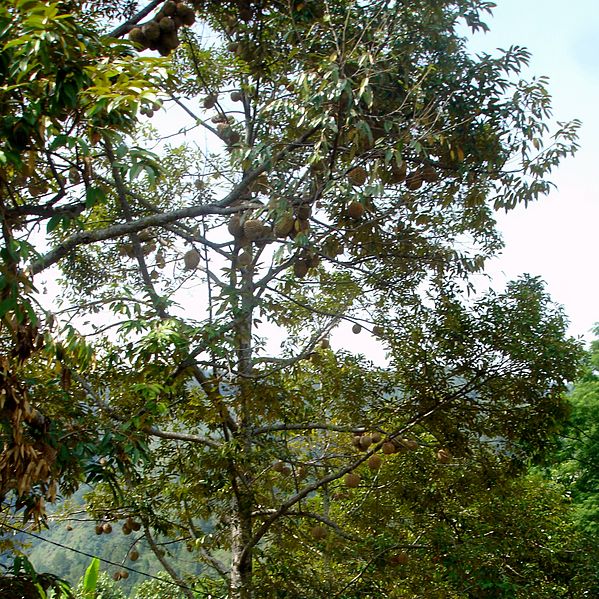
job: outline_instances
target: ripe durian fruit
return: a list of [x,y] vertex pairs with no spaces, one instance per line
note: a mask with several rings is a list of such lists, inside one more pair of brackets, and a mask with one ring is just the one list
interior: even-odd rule
[[243,97],[242,93],[240,91],[234,90],[236,91],[231,92],[230,97],[233,102],[237,102],[242,101]]
[[372,444],[372,438],[368,435],[363,435],[360,437],[359,446],[361,450],[366,451]]
[[367,462],[368,467],[372,470],[378,470],[381,466],[383,461],[381,457],[377,454],[371,455]]
[[195,13],[193,9],[183,3],[178,3],[176,7],[176,16],[181,20],[182,24],[188,27],[192,26],[195,22]]
[[421,174],[424,181],[429,183],[436,182],[439,178],[437,170],[431,165],[426,165],[420,170]]
[[283,471],[285,467],[285,463],[284,462],[279,460],[273,464],[272,468],[275,472],[279,472],[279,473]]
[[436,456],[438,461],[443,464],[446,464],[450,462],[452,457],[450,451],[444,448],[443,448],[437,451]]
[[183,258],[184,262],[185,270],[192,270],[196,269],[200,262],[200,255],[198,251],[194,249],[191,249],[184,254]]
[[294,275],[298,278],[303,278],[307,275],[309,268],[308,263],[304,260],[297,260],[294,264]]
[[350,472],[345,475],[344,480],[345,485],[349,488],[357,488],[361,480],[361,476],[354,472]]
[[239,267],[244,268],[249,266],[252,262],[252,257],[250,253],[246,251],[242,251],[238,256],[237,259],[237,263]]
[[160,19],[159,24],[160,29],[162,33],[168,33],[175,32],[176,28],[174,20],[167,16],[165,16]]
[[294,227],[294,219],[292,213],[283,213],[276,222],[274,228],[274,234],[279,238],[284,238],[288,236],[292,231]]
[[358,334],[361,332],[362,328],[359,324],[355,323],[352,327],[352,331],[354,334]]
[[353,219],[357,220],[361,218],[364,214],[365,210],[363,204],[357,201],[354,201],[349,204],[348,209],[348,215]]
[[216,104],[218,100],[218,95],[213,93],[211,93],[204,99],[203,104],[204,108],[209,109],[213,108]]
[[382,437],[382,435],[378,432],[374,432],[370,435],[372,439],[373,444],[374,443],[378,443],[381,441]]
[[149,42],[156,42],[160,39],[161,31],[160,27],[157,22],[152,21],[147,23],[142,26],[142,32],[145,38]]
[[105,534],[110,534],[112,531],[112,527],[110,523],[104,523],[102,526],[102,532]]
[[414,171],[407,175],[405,180],[405,184],[408,189],[412,191],[416,191],[422,186],[423,182],[423,177],[419,171]]
[[357,166],[348,172],[348,178],[351,184],[355,186],[363,186],[367,179],[368,174],[365,168],[361,166]]
[[162,13],[167,16],[171,16],[175,15],[177,7],[177,5],[175,1],[171,0],[167,0],[164,4],[162,8]]
[[297,212],[296,212],[298,219],[307,220],[310,218],[311,214],[311,207],[309,204],[303,203],[304,204],[300,204],[297,208]]
[[240,238],[243,234],[244,230],[239,215],[235,214],[231,216],[227,225],[227,229],[232,236],[236,238]]
[[387,455],[390,455],[396,453],[397,449],[396,445],[392,442],[388,441],[384,443],[383,442],[382,449],[383,453]]
[[403,552],[400,553],[392,555],[389,559],[389,563],[393,565],[406,565],[409,561],[409,557],[407,553]]
[[144,33],[140,27],[135,27],[129,32],[128,36],[129,40],[140,46],[140,49],[146,49],[148,46],[148,41]]
[[69,169],[68,178],[70,183],[73,184],[78,184],[81,180],[80,174],[77,168],[73,166]]
[[392,184],[397,184],[401,183],[406,179],[407,171],[407,165],[405,161],[398,166],[395,162],[392,163],[391,168],[391,172],[388,178],[388,182]]
[[244,222],[243,228],[243,232],[246,238],[251,241],[254,241],[262,237],[263,231],[263,224],[260,220],[256,219],[250,219]]
[[137,561],[139,558],[139,552],[136,550],[134,549],[130,551],[129,555],[129,559],[132,561]]

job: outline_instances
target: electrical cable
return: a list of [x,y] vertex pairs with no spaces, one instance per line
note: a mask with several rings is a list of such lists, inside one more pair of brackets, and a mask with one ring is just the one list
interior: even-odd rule
[[53,545],[79,554],[91,558],[95,558],[104,563],[124,569],[134,573],[178,587],[190,591],[195,592],[195,589],[170,580],[167,580],[145,572],[130,567],[126,565],[117,563],[107,559],[86,552],[81,550],[70,547],[28,531],[17,528],[5,523],[1,523],[0,528],[4,527],[12,530],[18,533],[26,534],[39,540]]

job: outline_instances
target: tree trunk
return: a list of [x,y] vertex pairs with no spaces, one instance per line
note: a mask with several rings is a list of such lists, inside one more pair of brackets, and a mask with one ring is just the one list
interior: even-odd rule
[[251,501],[242,493],[242,499],[241,503],[234,497],[231,513],[231,535],[232,549],[229,599],[252,599],[253,595],[252,582],[252,552],[243,552],[251,537],[252,528],[251,511]]
[[253,267],[248,267],[243,270],[241,285],[241,309],[243,316],[240,320],[237,331],[237,348],[239,380],[239,409],[237,437],[241,443],[242,450],[235,462],[233,478],[233,495],[231,508],[231,548],[230,599],[253,599],[252,573],[252,551],[244,551],[248,545],[252,535],[252,521],[253,495],[250,486],[252,477],[250,471],[252,444],[251,426],[252,422],[252,389],[251,380],[253,367],[252,326],[252,318],[255,298],[254,297]]

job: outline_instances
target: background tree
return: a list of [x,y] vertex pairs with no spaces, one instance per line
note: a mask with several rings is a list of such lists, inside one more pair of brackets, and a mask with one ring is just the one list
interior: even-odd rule
[[[570,403],[570,413],[565,427],[560,436],[560,444],[558,450],[554,455],[556,462],[550,470],[551,477],[565,486],[571,495],[578,525],[592,537],[597,534],[599,523],[599,431],[597,425],[599,421],[599,380],[597,375],[599,363],[599,343],[596,339],[585,357],[583,375],[577,380],[568,398]],[[596,328],[595,335],[599,332]]]
[[[54,500],[57,480],[68,495],[83,478],[97,486],[90,503],[102,535],[120,518],[122,531],[153,552],[187,597],[198,580],[170,559],[170,542],[183,543],[213,574],[200,580],[230,598],[277,595],[272,583],[285,567],[322,552],[325,572],[353,563],[361,585],[370,564],[391,560],[397,548],[431,557],[450,542],[419,514],[438,519],[444,496],[434,485],[402,496],[408,473],[421,472],[415,480],[443,479],[444,468],[478,473],[477,485],[492,488],[542,449],[565,411],[561,393],[574,375],[579,346],[565,337],[565,321],[534,278],[516,282],[504,293],[461,302],[470,279],[502,245],[494,226],[493,208],[509,209],[547,192],[550,169],[575,149],[576,123],[565,124],[548,140],[550,104],[543,80],[518,80],[529,54],[516,46],[497,56],[471,57],[455,28],[464,21],[474,30],[486,28],[480,18],[493,4],[476,1],[281,3],[152,2],[139,12],[122,15],[117,5],[13,0],[3,9],[1,115],[5,139],[0,197],[3,212],[2,295],[4,449],[0,461],[2,491],[11,509],[42,518],[44,497]],[[190,117],[187,133],[200,126],[208,136],[208,149],[162,143],[154,154],[157,132],[137,127],[138,110],[149,116],[162,109],[158,99]],[[331,330],[351,325],[354,334],[373,334],[387,353],[387,364],[374,366],[356,352],[330,350]],[[53,315],[33,288],[34,279],[55,265],[61,270],[61,306]],[[290,592],[353,596],[355,584],[318,576]],[[378,531],[365,509],[373,499],[394,518]],[[130,16],[112,35],[130,34],[131,43],[99,35],[108,18]],[[190,28],[197,17],[210,26],[211,37]],[[322,544],[335,537],[353,542],[332,550]],[[400,593],[382,580],[374,595]],[[143,49],[174,58],[140,58]],[[447,588],[464,593],[460,577]],[[514,577],[505,588],[527,589]],[[456,482],[450,492],[468,500]],[[374,534],[377,546],[363,542]]]

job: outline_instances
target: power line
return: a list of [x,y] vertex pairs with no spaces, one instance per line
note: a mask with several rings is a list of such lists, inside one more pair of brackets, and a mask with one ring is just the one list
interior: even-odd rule
[[49,543],[60,548],[91,558],[95,558],[104,563],[124,569],[134,573],[178,587],[190,591],[195,592],[196,590],[192,588],[174,581],[164,579],[156,576],[136,569],[86,552],[43,537],[34,533],[14,527],[3,522],[0,527],[8,528],[16,532],[25,534],[44,542]]

